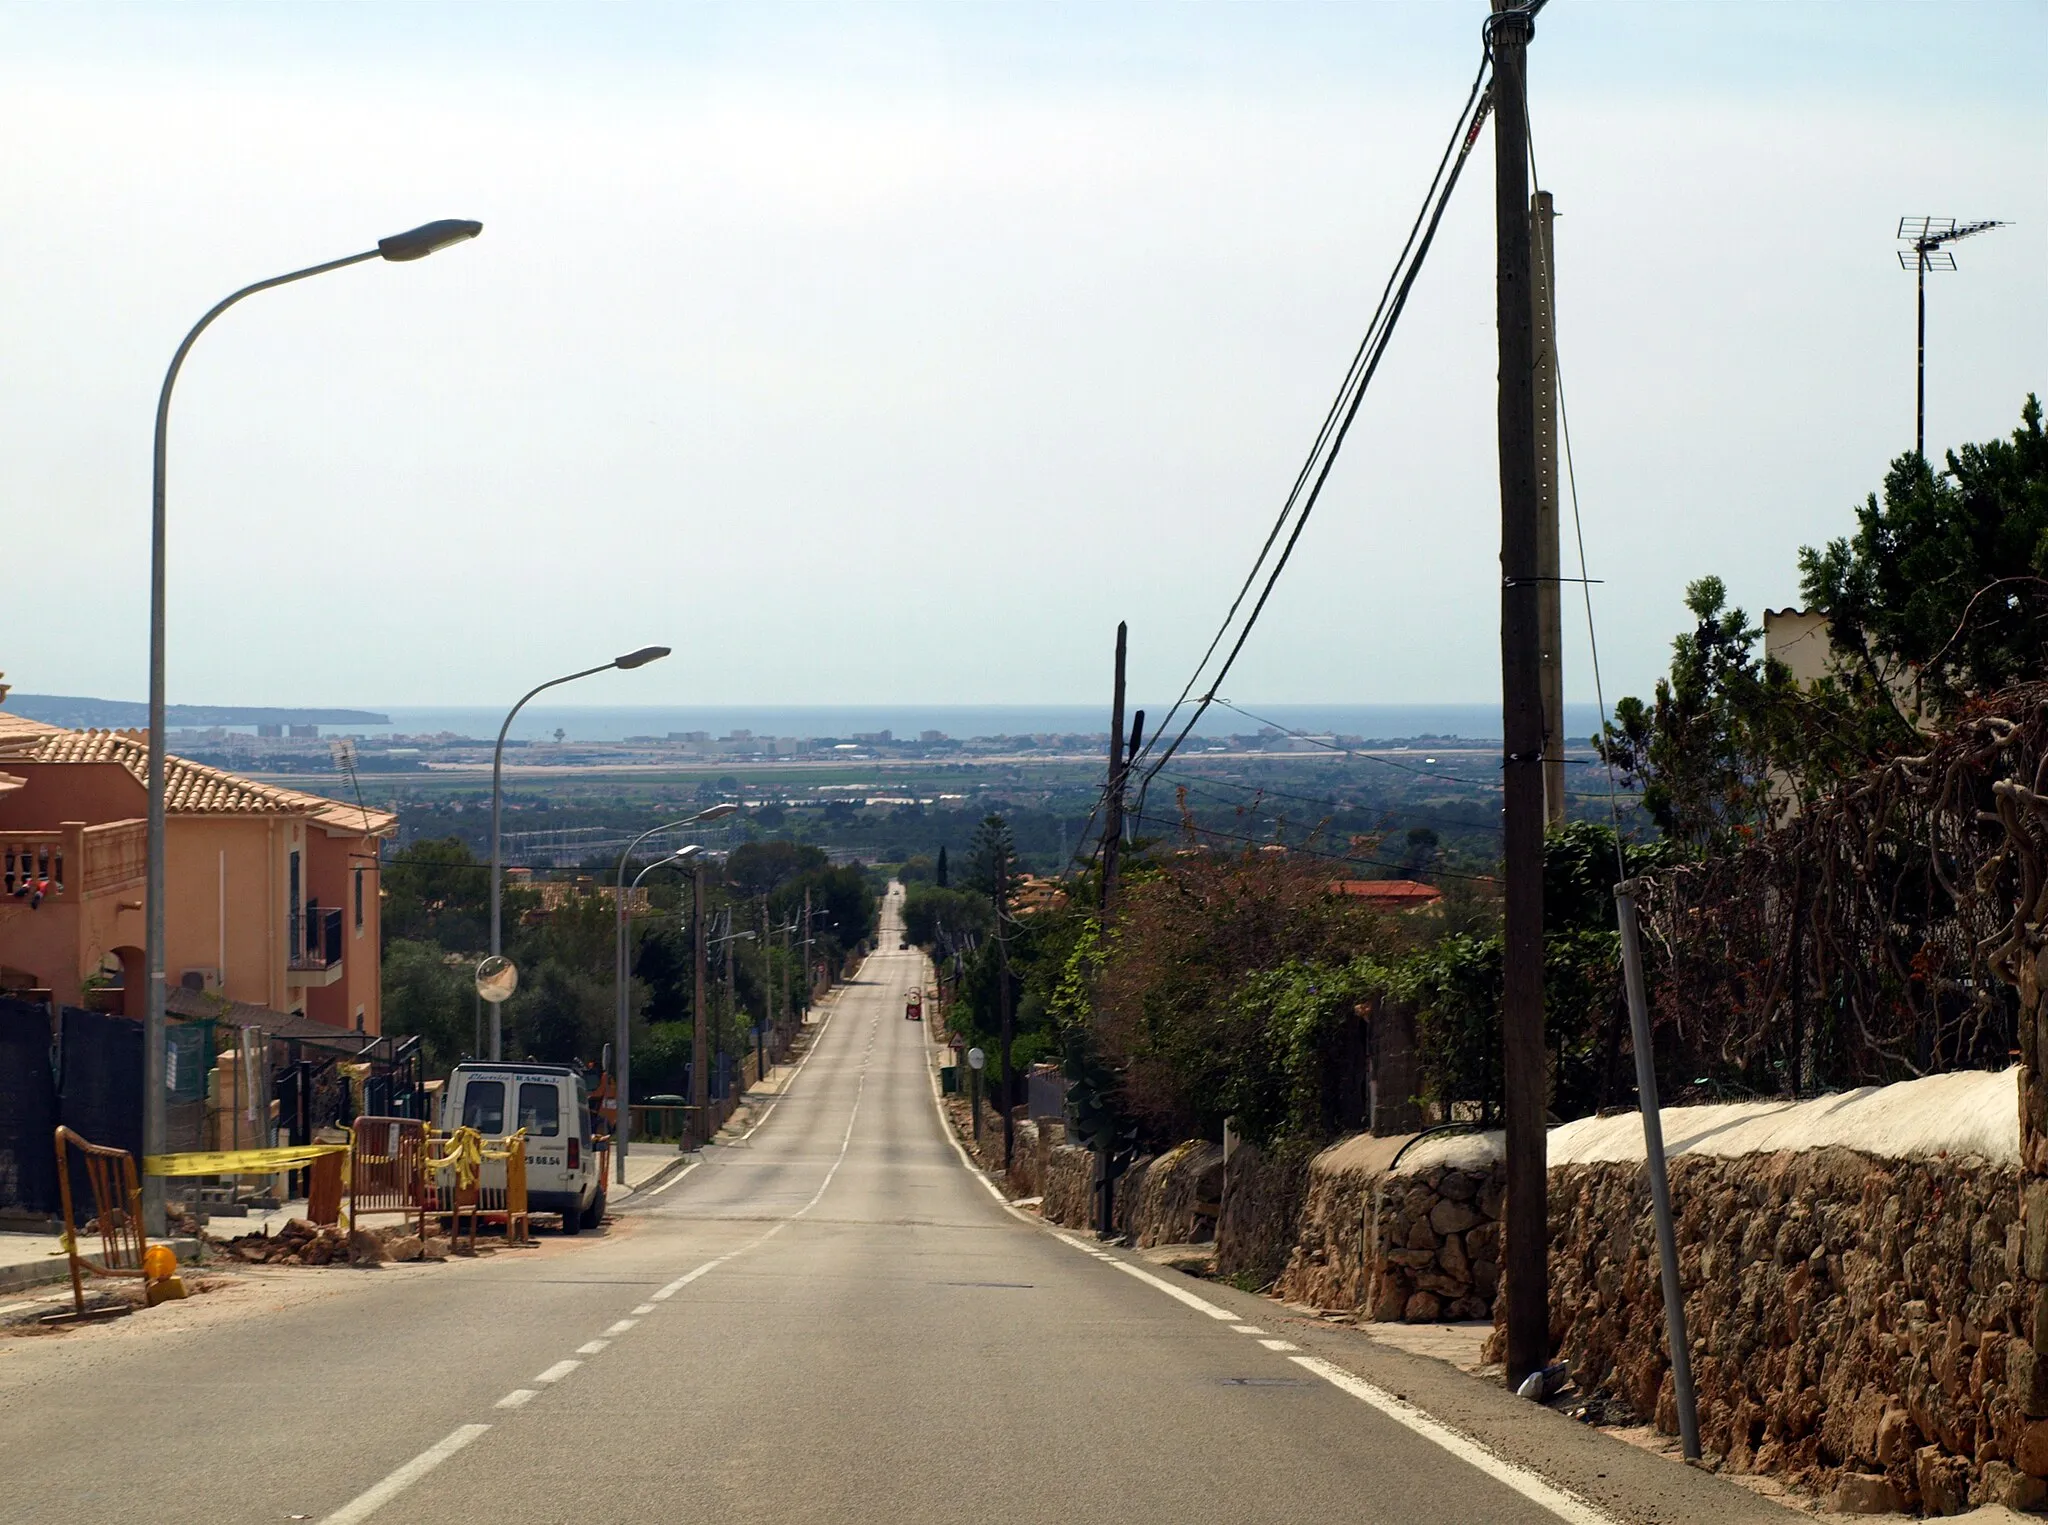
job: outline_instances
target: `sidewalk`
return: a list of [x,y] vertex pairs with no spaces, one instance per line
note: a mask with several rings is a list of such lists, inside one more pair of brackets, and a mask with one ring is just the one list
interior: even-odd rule
[[[0,1317],[27,1305],[17,1299],[18,1295],[59,1284],[67,1284],[62,1298],[68,1298],[69,1263],[59,1235],[0,1231]],[[199,1246],[193,1238],[179,1237],[167,1241],[183,1266],[192,1264],[198,1257]],[[90,1254],[98,1254],[97,1235],[83,1238],[82,1248]]]

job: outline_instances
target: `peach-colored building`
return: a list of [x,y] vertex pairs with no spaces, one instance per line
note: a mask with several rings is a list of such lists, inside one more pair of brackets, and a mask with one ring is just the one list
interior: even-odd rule
[[[380,1031],[379,849],[397,825],[391,814],[257,782],[173,756],[168,762],[166,969],[168,981],[372,1035]],[[57,1001],[140,1013],[143,980],[147,742],[143,732],[67,731],[0,712],[0,988],[47,989]]]

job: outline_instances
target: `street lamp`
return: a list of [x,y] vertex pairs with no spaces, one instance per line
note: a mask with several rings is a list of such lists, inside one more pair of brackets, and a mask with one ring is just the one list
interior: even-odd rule
[[[625,1183],[624,1163],[630,1136],[630,1043],[628,1001],[629,976],[627,954],[627,888],[624,881],[625,867],[634,851],[649,838],[672,830],[687,829],[732,814],[738,807],[723,802],[684,819],[648,829],[630,842],[620,856],[615,883],[616,919],[615,974],[615,1055],[617,1092],[613,1139],[616,1179]],[[679,865],[696,856],[702,849],[693,844],[643,869],[633,882],[660,864]]]
[[[670,654],[670,647],[646,646],[604,664],[550,680],[528,691],[512,708],[501,727],[494,752],[490,835],[491,843],[490,883],[491,915],[491,955],[501,953],[501,779],[503,747],[510,725],[527,702],[547,689],[613,669],[632,670]],[[493,1062],[501,1060],[502,1014],[494,1006],[491,1025],[490,1057]]]
[[[415,260],[481,233],[481,222],[448,218],[379,240],[377,248],[247,285],[216,304],[192,327],[176,350],[163,381],[155,420],[152,512],[145,962],[147,967],[143,1117],[144,1156],[164,1153],[167,1145],[165,928],[166,776],[166,478],[168,417],[173,389],[187,355],[200,334],[225,311],[251,294],[377,258],[398,262]],[[154,1236],[165,1232],[163,1177],[144,1173],[142,1187],[146,1230]]]

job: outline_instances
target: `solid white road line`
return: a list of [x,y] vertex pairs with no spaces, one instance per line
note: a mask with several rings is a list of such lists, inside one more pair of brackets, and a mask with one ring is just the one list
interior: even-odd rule
[[609,1341],[602,1339],[594,1339],[579,1347],[576,1353],[580,1355],[593,1355],[601,1352],[608,1347]]
[[357,1525],[456,1453],[487,1432],[490,1426],[485,1424],[469,1424],[459,1427],[434,1446],[400,1467],[370,1489],[324,1519],[320,1525]]
[[1221,1321],[1234,1322],[1238,1315],[1208,1302],[1189,1292],[1122,1260],[1112,1260],[1112,1264],[1118,1269],[1154,1287],[1186,1305]]
[[580,1360],[566,1359],[556,1363],[532,1379],[535,1383],[548,1384],[558,1382],[581,1366]]
[[649,1196],[661,1194],[680,1182],[686,1176],[701,1165],[703,1161],[701,1157],[686,1166],[674,1176],[648,1193]]
[[1326,1361],[1310,1356],[1291,1356],[1292,1362],[1315,1374],[1465,1462],[1571,1525],[1619,1525],[1615,1518],[1516,1463],[1499,1456],[1477,1440],[1440,1422],[1405,1400]]
[[[1321,1359],[1297,1354],[1288,1358],[1455,1455],[1571,1525],[1620,1525],[1615,1519],[1535,1473],[1495,1454],[1475,1439],[1437,1421],[1413,1405]],[[1071,1236],[1014,1207],[988,1176],[977,1168],[956,1135],[945,1113],[935,1070],[929,1075],[941,1130],[972,1177],[980,1181],[1009,1213],[1049,1232],[1057,1240],[1108,1263],[1190,1307],[1229,1324],[1235,1332],[1263,1336],[1264,1329],[1238,1321],[1239,1315],[1212,1304],[1188,1291]],[[1259,1343],[1275,1350],[1297,1349],[1286,1341],[1263,1339]]]
[[522,1407],[538,1395],[537,1390],[523,1388],[514,1390],[493,1404],[496,1409],[516,1409]]

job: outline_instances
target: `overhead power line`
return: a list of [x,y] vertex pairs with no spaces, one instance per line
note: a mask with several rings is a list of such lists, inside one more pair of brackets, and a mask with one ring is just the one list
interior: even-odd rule
[[1312,446],[1246,578],[1193,674],[1140,756],[1148,756],[1195,691],[1234,623],[1291,518],[1294,523],[1255,601],[1193,711],[1146,772],[1140,786],[1140,805],[1153,777],[1191,733],[1235,663],[1288,562],[1325,485],[1423,265],[1444,212],[1488,109],[1486,86],[1491,64],[1490,52],[1483,56],[1456,124],[1372,318]]

